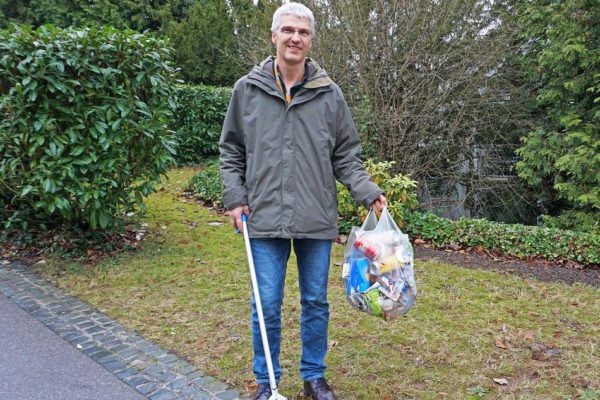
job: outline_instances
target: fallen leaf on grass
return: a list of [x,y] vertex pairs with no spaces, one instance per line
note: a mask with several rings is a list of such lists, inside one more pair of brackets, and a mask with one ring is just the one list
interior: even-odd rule
[[493,378],[493,381],[498,384],[501,385],[508,385],[508,381],[506,379],[502,378]]
[[508,344],[502,340],[500,339],[496,339],[495,344],[498,347],[504,349],[508,349],[510,348]]
[[534,338],[534,331],[532,330],[530,330],[526,332],[524,336],[524,339],[529,340],[533,340]]

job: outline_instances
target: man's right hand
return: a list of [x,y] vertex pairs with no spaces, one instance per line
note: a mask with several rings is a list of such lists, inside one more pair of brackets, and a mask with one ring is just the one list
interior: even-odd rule
[[240,233],[243,233],[242,214],[246,214],[248,216],[250,215],[250,211],[248,205],[244,205],[233,209],[229,211],[229,214],[231,219],[231,223],[234,228],[238,229]]

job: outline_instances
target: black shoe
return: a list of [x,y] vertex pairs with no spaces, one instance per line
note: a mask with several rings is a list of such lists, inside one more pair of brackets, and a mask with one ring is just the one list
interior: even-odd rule
[[304,392],[306,396],[310,399],[317,400],[337,400],[337,398],[333,392],[331,388],[327,382],[324,378],[320,378],[310,381],[304,381]]
[[255,394],[253,400],[268,400],[272,393],[270,386],[268,383],[259,383]]

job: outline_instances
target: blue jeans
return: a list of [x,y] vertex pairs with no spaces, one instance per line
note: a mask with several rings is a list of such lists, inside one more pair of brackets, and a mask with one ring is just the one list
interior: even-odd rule
[[[302,344],[302,355],[300,365],[300,373],[303,380],[311,380],[323,377],[326,366],[324,362],[328,343],[327,336],[329,316],[329,304],[327,298],[327,287],[332,240],[294,239],[293,244],[298,264],[299,285],[301,297],[301,324],[300,329]],[[287,261],[290,255],[291,239],[251,239],[251,245],[263,311],[275,376],[278,382],[281,375],[281,369],[279,361],[281,330],[281,306],[283,299]],[[254,352],[253,369],[258,383],[268,383],[268,374],[254,299],[252,297],[252,327]]]

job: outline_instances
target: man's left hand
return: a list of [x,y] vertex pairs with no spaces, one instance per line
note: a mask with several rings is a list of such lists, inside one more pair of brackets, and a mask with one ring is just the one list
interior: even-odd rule
[[386,206],[387,208],[387,201],[384,195],[382,193],[376,200],[371,203],[370,208],[375,211],[382,211]]

